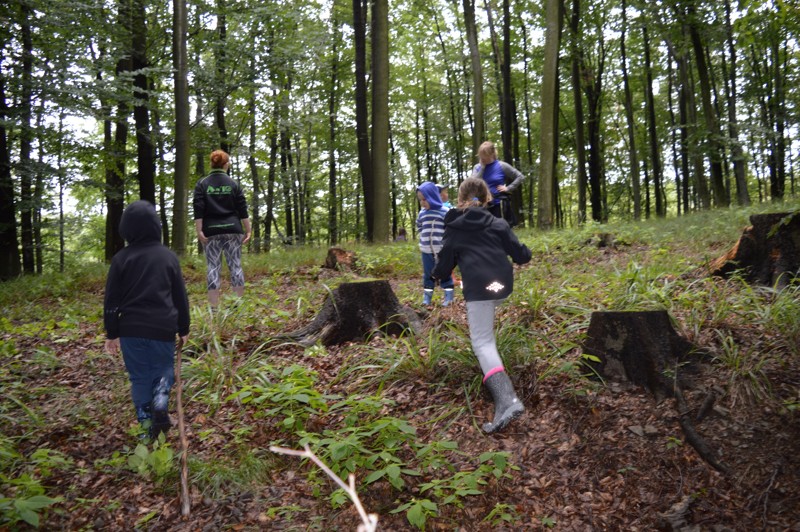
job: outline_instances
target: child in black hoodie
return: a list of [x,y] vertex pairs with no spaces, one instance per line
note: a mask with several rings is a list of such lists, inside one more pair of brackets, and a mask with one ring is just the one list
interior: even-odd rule
[[188,335],[190,322],[188,299],[177,255],[161,244],[161,223],[152,203],[140,200],[129,205],[122,215],[119,230],[128,245],[113,257],[107,280],[104,304],[104,323],[107,334],[105,349],[111,354],[118,354],[121,348],[124,362],[131,382],[131,394],[138,419],[143,428],[149,428],[151,438],[155,439],[170,427],[168,412],[169,393],[174,381],[174,359],[176,333],[185,341]]
[[506,373],[496,345],[494,330],[495,309],[513,291],[513,267],[508,259],[508,255],[517,264],[528,263],[532,257],[530,250],[518,240],[505,219],[494,217],[486,207],[492,199],[486,184],[482,179],[470,177],[464,180],[459,188],[457,208],[450,210],[445,218],[445,229],[442,249],[438,256],[438,262],[433,271],[433,278],[447,278],[457,264],[461,274],[472,346],[484,375],[483,381],[493,398],[495,405],[494,421],[483,425],[483,429],[490,433],[499,431],[524,412],[524,408],[516,395],[511,382]]

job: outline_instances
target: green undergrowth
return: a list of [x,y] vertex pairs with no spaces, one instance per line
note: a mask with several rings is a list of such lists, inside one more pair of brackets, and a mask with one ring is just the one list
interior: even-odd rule
[[[191,483],[207,497],[220,500],[237,493],[258,492],[278,475],[298,474],[313,493],[335,508],[349,502],[314,464],[269,452],[271,444],[298,449],[306,445],[343,479],[354,473],[360,494],[379,505],[381,513],[401,513],[416,528],[455,526],[447,520],[474,497],[490,497],[494,508],[482,521],[512,528],[520,516],[495,493],[515,475],[514,456],[495,451],[489,438],[483,455],[468,454],[444,433],[453,421],[474,418],[470,405],[482,399],[480,372],[470,348],[465,319],[445,319],[437,308],[428,313],[422,332],[335,347],[301,347],[285,339],[285,333],[309,323],[338,284],[363,277],[391,280],[398,301],[422,312],[419,250],[414,242],[381,245],[343,244],[358,257],[354,271],[334,272],[322,268],[328,247],[296,246],[243,256],[248,283],[244,299],[233,298],[224,284],[221,306],[213,313],[205,303],[205,261],[198,255],[182,258],[192,309],[192,331],[181,357],[185,407],[193,413],[194,449],[189,461]],[[526,390],[547,379],[557,379],[565,396],[582,394],[600,385],[586,375],[581,347],[593,311],[667,310],[676,328],[721,369],[728,406],[766,402],[791,413],[799,407],[800,398],[775,385],[772,375],[800,352],[800,284],[782,290],[748,285],[737,275],[727,279],[708,277],[706,265],[734,245],[753,212],[798,209],[791,204],[743,209],[722,209],[678,218],[600,225],[546,232],[520,228],[517,236],[534,252],[531,263],[515,269],[515,291],[497,312],[497,344],[518,386]],[[54,471],[63,475],[76,467],[64,453],[44,444],[57,423],[68,439],[91,439],[106,421],[116,430],[128,430],[133,418],[122,363],[102,353],[102,296],[106,268],[97,266],[61,275],[29,276],[1,284],[0,363],[0,528],[37,523],[54,511],[70,512],[70,504],[93,504],[86,499],[68,504],[47,486]],[[89,465],[107,474],[134,475],[156,482],[177,479],[179,451],[168,443],[119,448]],[[393,399],[402,387],[448,400],[410,408]],[[266,499],[266,515],[303,515],[305,509]],[[78,370],[98,383],[77,399],[71,384]],[[611,234],[611,246],[597,247],[598,234]]]

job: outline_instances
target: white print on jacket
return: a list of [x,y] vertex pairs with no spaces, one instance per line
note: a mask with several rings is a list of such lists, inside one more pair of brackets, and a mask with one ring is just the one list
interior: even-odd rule
[[496,293],[500,291],[504,288],[504,285],[503,285],[496,281],[495,281],[486,287],[487,290],[492,291]]

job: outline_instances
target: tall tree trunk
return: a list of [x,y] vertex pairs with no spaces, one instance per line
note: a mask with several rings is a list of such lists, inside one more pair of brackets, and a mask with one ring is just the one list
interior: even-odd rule
[[[527,159],[523,171],[528,171],[532,170],[534,166],[533,145],[532,136],[530,100],[529,95],[529,70],[528,37],[525,23],[520,16],[520,26],[522,34],[523,46],[523,105],[525,117],[526,131],[526,153]],[[527,191],[527,203],[530,207],[526,210],[528,215],[527,220],[529,227],[534,227],[535,223],[534,216],[535,196],[534,192],[537,184],[531,175],[531,180],[523,185]],[[535,171],[531,173],[535,176]]]
[[518,164],[519,155],[517,149],[518,145],[514,141],[514,134],[516,122],[516,113],[511,76],[511,23],[510,0],[503,0],[503,44],[501,68],[502,78],[502,106],[503,114],[502,135],[506,159],[511,165]]
[[366,77],[366,29],[367,11],[366,0],[353,0],[355,63],[355,97],[356,131],[358,154],[358,163],[363,191],[365,216],[366,220],[368,240],[371,240],[374,230],[374,213],[375,207],[373,202],[374,192],[371,155],[369,142],[368,101],[368,95]]
[[33,165],[31,159],[33,132],[32,120],[33,58],[32,29],[30,25],[31,7],[29,3],[22,2],[21,7],[22,57],[20,112],[20,146],[19,150],[20,198],[19,206],[20,212],[22,255],[23,273],[35,273],[34,243],[33,232],[33,219],[34,205],[32,188],[33,182]]
[[695,206],[706,210],[710,207],[711,201],[708,185],[705,175],[701,151],[697,147],[698,131],[696,111],[695,90],[693,79],[690,73],[690,60],[688,52],[681,51],[677,57],[680,85],[681,123],[685,125],[682,134],[682,153],[687,154],[686,160],[681,163],[685,165],[685,171],[684,210],[689,209],[689,184],[693,185],[693,192],[696,197]]
[[572,70],[571,72],[574,104],[575,108],[575,132],[578,197],[578,224],[586,222],[587,206],[587,186],[588,182],[586,168],[585,138],[584,125],[583,92],[581,78],[582,51],[579,43],[580,35],[580,0],[573,0],[570,25],[571,35],[571,64]]
[[265,217],[264,240],[264,250],[268,253],[271,249],[271,245],[272,241],[271,237],[274,218],[274,199],[276,179],[278,153],[279,149],[278,138],[278,129],[280,121],[279,103],[279,92],[273,78],[273,88],[272,100],[273,104],[272,119],[273,127],[270,128],[269,140],[270,150],[268,173],[268,179],[266,203],[267,212]]
[[540,176],[537,220],[539,229],[551,229],[554,225],[556,185],[557,181],[556,160],[558,144],[557,118],[559,109],[558,100],[558,57],[560,45],[560,32],[561,12],[558,0],[546,0],[546,16],[544,62],[542,77],[542,86],[540,160],[541,169]]
[[[260,253],[262,244],[261,239],[260,206],[260,179],[255,154],[257,147],[257,129],[256,86],[253,82],[248,99],[248,110],[250,115],[249,134],[248,164],[253,185],[251,196],[251,204],[252,214],[251,218],[252,240],[251,247],[256,253]],[[256,73],[255,60],[251,59],[250,67],[251,73],[251,78],[255,79]]]
[[[106,152],[106,165],[105,169],[106,185],[106,235],[105,260],[109,263],[115,254],[124,247],[124,241],[119,233],[119,227],[124,207],[125,190],[124,181],[126,173],[126,152],[128,136],[128,121],[130,110],[126,95],[117,95],[117,103],[116,116],[112,124],[111,119],[110,114],[111,102],[108,106],[109,113],[103,115],[109,117],[104,123],[104,145]],[[118,13],[117,28],[125,35],[130,27],[130,5],[124,0],[119,0],[118,5]],[[129,73],[132,68],[129,49],[124,49],[121,57],[116,63],[116,79],[122,79]],[[116,127],[112,136],[112,125]]]
[[712,192],[716,206],[729,206],[729,201],[725,190],[722,166],[722,148],[720,144],[718,123],[716,113],[713,107],[711,96],[711,88],[709,66],[706,61],[704,48],[697,25],[692,19],[695,15],[694,11],[690,8],[689,15],[690,19],[689,30],[695,57],[700,87],[700,91],[707,133],[707,143],[710,162]]
[[641,190],[638,155],[636,144],[635,124],[632,97],[629,80],[627,66],[626,43],[626,33],[628,25],[626,2],[623,0],[622,5],[622,22],[620,46],[624,96],[624,103],[626,118],[628,141],[628,149],[632,191],[633,199],[633,210],[634,220],[641,220]]
[[672,156],[672,164],[675,175],[676,205],[676,212],[677,216],[681,216],[682,208],[682,199],[681,195],[682,181],[680,173],[680,159],[678,145],[678,132],[680,127],[675,118],[675,104],[673,99],[676,83],[673,62],[674,57],[670,51],[668,58],[668,72],[667,76],[668,82],[668,98],[669,122]]
[[294,227],[292,206],[293,204],[291,194],[291,182],[289,160],[291,156],[290,151],[290,142],[285,128],[281,126],[280,135],[280,163],[281,181],[283,185],[284,213],[285,231],[286,233],[285,244],[294,244]]
[[[19,242],[17,236],[17,226],[14,196],[14,187],[11,170],[10,147],[8,141],[8,133],[6,127],[8,116],[8,107],[5,91],[5,76],[0,68],[0,281],[11,279],[18,276],[21,272],[19,248]],[[0,46],[0,63],[4,62],[3,53],[4,49]]]
[[[455,79],[456,77],[448,61],[445,65],[446,78],[447,82],[451,132],[453,139],[453,161],[457,176],[464,176],[463,158],[461,154],[463,153],[463,129],[461,119],[461,113],[457,111],[458,108],[456,98],[458,94]],[[438,13],[436,9],[431,9],[431,14],[434,18],[436,25],[436,32],[443,57],[448,58],[447,48],[442,33]]]
[[217,93],[215,101],[215,120],[220,142],[220,149],[230,154],[230,146],[228,138],[228,131],[226,126],[225,115],[227,95],[225,70],[227,59],[226,46],[227,48],[227,9],[226,0],[217,0],[217,35],[218,39],[216,51],[216,78],[215,89]]
[[475,7],[474,0],[462,0],[464,10],[465,28],[469,49],[471,65],[473,86],[473,90],[474,126],[472,138],[473,142],[473,154],[477,154],[478,147],[484,141],[485,129],[485,116],[483,98],[483,75],[479,49],[478,44],[478,39],[475,16]]
[[173,66],[175,70],[174,79],[175,114],[175,147],[172,249],[179,255],[185,254],[187,248],[188,198],[191,150],[189,93],[188,85],[187,24],[187,11],[186,0],[173,0]]
[[786,177],[786,166],[785,162],[786,148],[786,138],[785,134],[786,124],[786,110],[784,84],[784,72],[785,66],[782,56],[777,36],[771,38],[770,46],[771,50],[774,94],[770,101],[771,113],[774,119],[775,127],[774,133],[775,145],[773,161],[775,166],[774,178],[771,182],[770,193],[773,201],[781,201],[784,197]]
[[728,74],[727,83],[728,130],[731,141],[731,154],[733,162],[737,196],[737,201],[739,205],[745,206],[750,204],[750,198],[745,175],[746,163],[739,135],[738,120],[736,110],[738,97],[736,89],[737,77],[737,58],[731,21],[731,13],[730,0],[724,0],[726,36],[730,61],[730,70]]
[[[65,212],[64,203],[66,188],[66,170],[63,165],[64,121],[66,114],[62,109],[59,113],[59,118],[57,152],[56,157],[57,157],[58,193],[58,213],[59,217],[58,222],[59,256],[59,272],[64,274],[65,268],[65,258],[66,254],[65,243]],[[0,113],[0,122],[4,119]],[[2,204],[0,201],[0,209],[3,209]],[[0,279],[2,279],[2,274],[0,274]]]
[[388,144],[389,132],[389,13],[388,0],[373,0],[372,25],[372,78],[373,82],[372,101],[372,171],[374,191],[373,204],[374,219],[372,237],[367,239],[371,242],[387,242],[390,236],[389,179],[389,148]]
[[599,52],[596,66],[588,65],[585,61],[582,66],[582,76],[584,80],[583,86],[587,99],[588,116],[587,125],[589,136],[589,156],[588,160],[589,168],[590,200],[593,220],[597,222],[607,222],[607,202],[605,193],[603,151],[601,138],[602,116],[602,80],[604,72],[605,56],[605,47],[602,38],[598,44]]
[[652,68],[650,56],[650,44],[649,37],[646,25],[643,28],[643,37],[645,64],[646,80],[645,92],[647,104],[648,128],[648,133],[650,152],[650,162],[652,169],[652,180],[654,187],[655,206],[656,210],[656,216],[661,217],[666,216],[666,204],[663,191],[663,176],[660,145],[657,133],[656,126],[655,101],[653,91],[653,85]]
[[43,223],[42,214],[42,210],[44,186],[44,170],[45,166],[43,145],[44,147],[44,136],[43,119],[45,110],[44,108],[45,100],[42,98],[36,112],[36,123],[35,130],[37,133],[37,163],[35,167],[34,177],[33,212],[33,233],[35,264],[35,272],[40,275],[43,273],[43,251],[44,247],[42,239],[42,229]]
[[329,245],[336,245],[339,241],[338,216],[337,175],[336,142],[338,103],[339,79],[339,52],[340,32],[335,1],[332,8],[331,33],[332,37],[330,90],[328,97],[328,119],[329,123],[328,156],[328,225],[329,229],[328,238]]
[[139,186],[140,199],[147,200],[155,206],[156,202],[155,191],[155,155],[150,129],[149,109],[148,105],[149,97],[147,68],[149,67],[147,56],[147,37],[145,0],[134,0],[131,12],[131,51],[132,69],[134,73],[133,86],[134,105],[133,110],[136,131],[137,153],[137,175]]
[[[167,185],[163,181],[158,187],[158,203],[162,229],[162,241],[165,246],[171,247],[170,222],[168,216],[168,212],[166,196]],[[163,135],[157,134],[153,137],[156,151],[155,158],[159,175],[166,175],[166,163],[164,155],[165,151]],[[160,132],[160,113],[158,108],[153,109],[151,131],[156,132]],[[153,83],[151,79],[151,90],[154,90]]]

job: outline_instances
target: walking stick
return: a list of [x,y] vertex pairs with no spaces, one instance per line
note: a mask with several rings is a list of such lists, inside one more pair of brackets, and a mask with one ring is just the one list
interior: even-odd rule
[[182,338],[179,338],[177,346],[177,366],[175,372],[175,376],[177,388],[177,411],[181,450],[181,472],[180,476],[181,482],[181,512],[184,517],[190,516],[190,500],[188,484],[188,441],[185,430],[184,415],[182,402],[181,357],[182,350],[184,343]]

